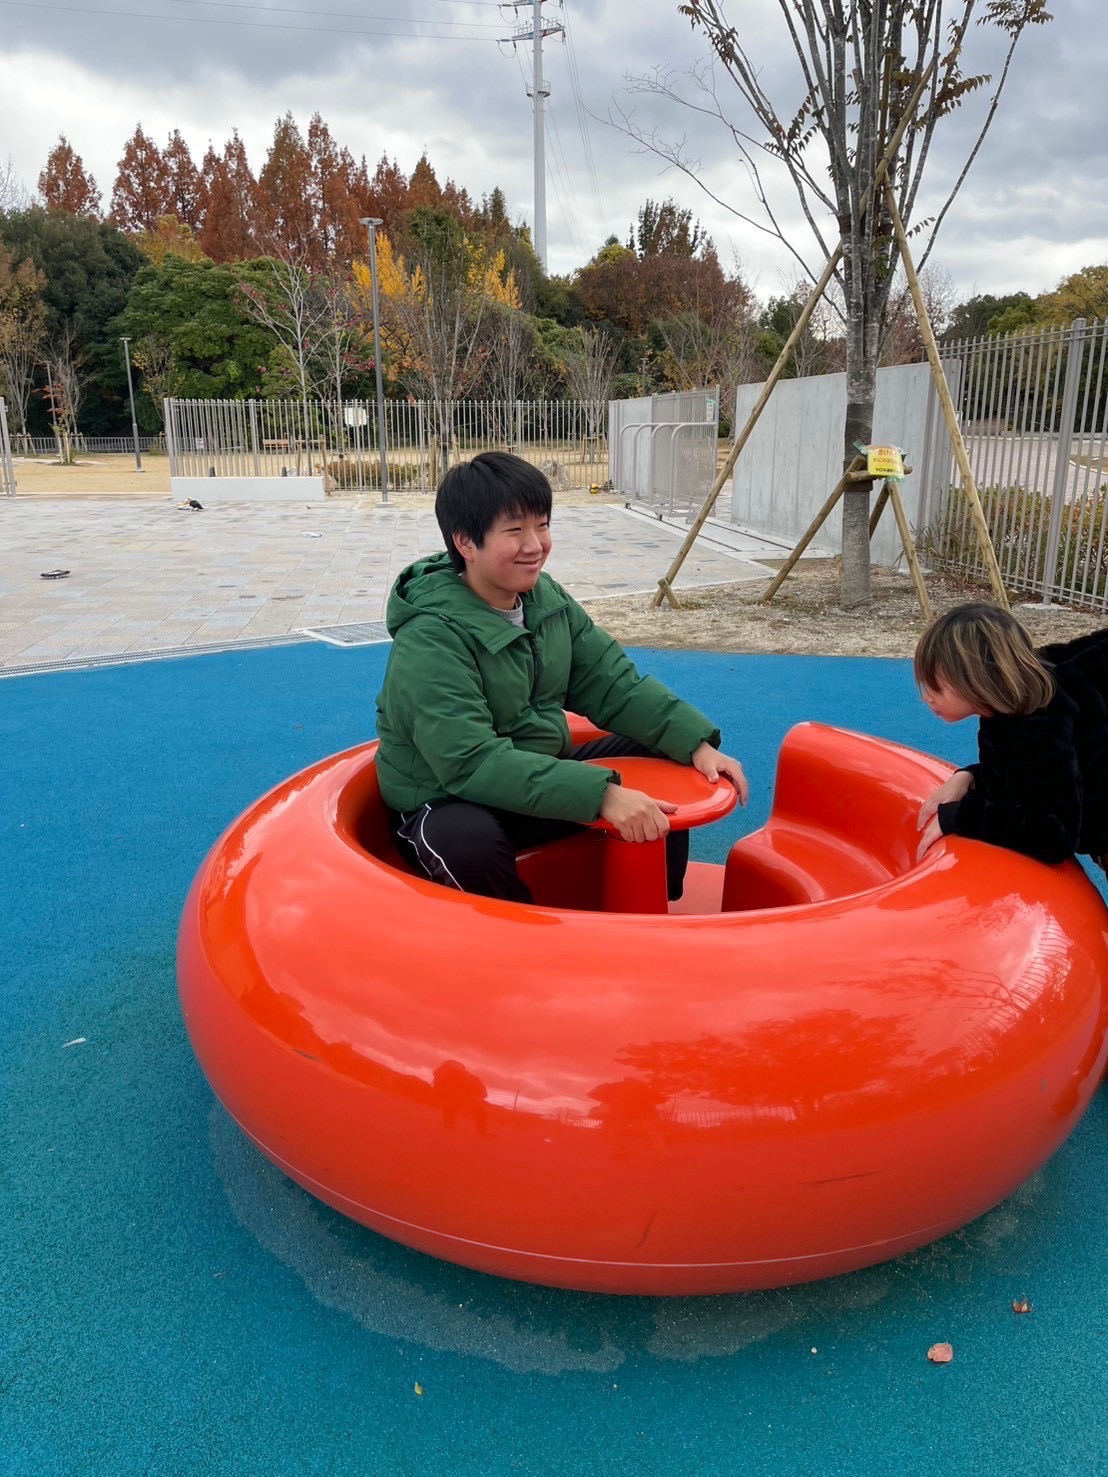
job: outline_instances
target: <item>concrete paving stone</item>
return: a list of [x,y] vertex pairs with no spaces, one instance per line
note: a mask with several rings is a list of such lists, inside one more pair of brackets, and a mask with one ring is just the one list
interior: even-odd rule
[[[0,584],[0,663],[20,664],[27,649],[48,647],[42,660],[52,660],[72,640],[106,655],[111,644],[160,646],[232,639],[238,634],[283,634],[294,627],[382,619],[391,583],[404,565],[443,547],[431,501],[417,509],[384,508],[373,496],[321,505],[210,505],[202,515],[183,515],[161,496],[120,503],[66,499],[11,500],[0,512],[5,542],[5,566]],[[685,531],[608,506],[559,509],[550,572],[582,599],[655,589]],[[682,573],[682,584],[704,584],[766,576],[765,568],[744,560],[742,552],[700,545]],[[59,565],[80,570],[79,580],[53,588],[38,579],[39,569]],[[304,539],[304,532],[321,532],[322,539]]]

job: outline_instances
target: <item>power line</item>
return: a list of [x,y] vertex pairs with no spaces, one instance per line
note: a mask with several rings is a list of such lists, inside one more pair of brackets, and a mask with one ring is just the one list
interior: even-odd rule
[[562,9],[565,16],[565,30],[570,76],[588,176],[596,209],[597,223],[602,235],[604,228],[604,211],[587,120],[588,114],[584,104],[574,43],[567,4],[562,0]]
[[584,234],[579,222],[570,181],[570,174],[552,105],[548,101],[546,115],[550,125],[551,159],[554,166],[554,183],[576,248],[583,256],[587,256],[587,249],[583,239]]
[[[328,18],[374,21],[394,21],[438,25],[474,27],[488,29],[500,29],[500,22],[435,20],[430,17],[407,15],[363,15],[349,11],[332,12],[296,7],[270,6],[248,3],[243,0],[169,0],[175,4],[244,10],[269,14],[286,14]],[[497,8],[496,0],[478,0]],[[470,0],[447,0],[447,3],[470,3]]]
[[[368,37],[389,37],[402,39],[443,40],[455,43],[472,41],[486,43],[488,38],[484,36],[463,37],[455,34],[412,31],[388,31],[372,29],[355,30],[343,27],[295,26],[279,22],[268,25],[244,21],[157,14],[90,7],[44,4],[39,0],[0,0],[0,5],[33,10],[39,14],[60,13],[188,24],[195,26],[217,26],[259,30],[282,30],[303,34],[339,34]],[[426,22],[426,24],[452,24],[449,22]]]

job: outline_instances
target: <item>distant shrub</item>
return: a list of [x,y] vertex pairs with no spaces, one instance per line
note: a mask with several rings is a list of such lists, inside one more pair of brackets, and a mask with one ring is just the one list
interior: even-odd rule
[[[1005,582],[1020,589],[1052,592],[1063,596],[1072,590],[1074,599],[1099,604],[1108,594],[1108,548],[1105,521],[1108,482],[1091,494],[1073,498],[1063,506],[1059,543],[1053,569],[1047,571],[1048,535],[1053,503],[1052,495],[1031,491],[1019,485],[978,489],[991,540]],[[978,581],[986,575],[966,493],[961,487],[949,488],[939,517],[922,533],[921,549],[930,562]]]
[[[375,457],[354,457],[336,456],[326,462],[326,472],[333,488],[345,490],[375,490],[381,488],[380,461]],[[398,462],[394,464],[390,461],[387,466],[389,487],[422,490],[425,481],[423,467],[417,462]]]

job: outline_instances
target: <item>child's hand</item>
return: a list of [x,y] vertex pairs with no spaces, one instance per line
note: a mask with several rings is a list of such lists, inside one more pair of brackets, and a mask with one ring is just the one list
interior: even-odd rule
[[721,774],[727,776],[735,786],[740,804],[745,806],[749,792],[749,785],[740,763],[736,760],[720,752],[704,740],[691,755],[690,764],[713,783],[717,782]]
[[932,817],[924,829],[916,854],[916,862],[922,861],[926,853],[943,835],[937,817]]
[[921,807],[918,818],[918,825],[922,828],[926,826],[935,818],[939,804],[961,801],[973,786],[973,774],[966,770],[958,770],[941,786],[929,795]]
[[668,815],[676,811],[678,805],[664,801],[658,801],[640,791],[609,783],[600,808],[600,817],[616,828],[622,840],[636,842],[661,840],[669,831]]

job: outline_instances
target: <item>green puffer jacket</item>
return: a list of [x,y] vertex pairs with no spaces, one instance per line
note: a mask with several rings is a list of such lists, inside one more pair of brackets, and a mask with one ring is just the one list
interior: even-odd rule
[[522,630],[471,592],[443,553],[410,565],[400,576],[388,602],[387,623],[394,640],[377,706],[379,745],[377,766],[382,797],[393,810],[406,812],[447,795],[522,814],[581,822],[595,819],[614,771],[565,759],[572,747],[563,708],[583,715],[599,726],[636,740],[684,763],[703,740],[718,746],[720,734],[711,721],[652,677],[642,677],[617,642],[596,627],[582,607],[545,573],[523,600],[525,626]]

